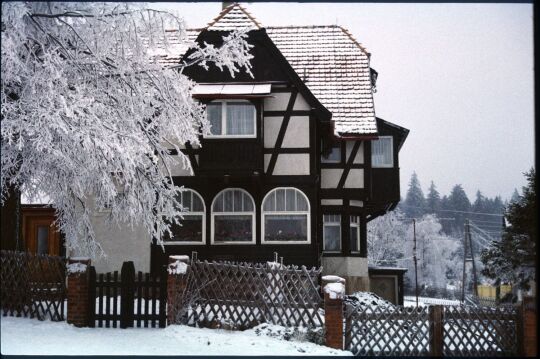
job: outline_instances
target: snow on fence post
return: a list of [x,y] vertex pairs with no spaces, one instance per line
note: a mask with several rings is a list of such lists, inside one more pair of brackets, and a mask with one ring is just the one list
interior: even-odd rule
[[90,258],[77,258],[73,257],[68,259],[67,272],[67,323],[72,324],[77,327],[88,327],[89,297],[89,273],[88,269],[91,263]]
[[522,330],[523,339],[521,341],[520,355],[527,357],[536,357],[537,353],[537,309],[535,299],[535,297],[529,296],[524,296],[520,310]]
[[176,323],[178,318],[177,315],[180,309],[179,306],[184,302],[180,294],[184,293],[187,286],[187,273],[189,266],[189,257],[184,255],[172,255],[174,256],[169,256],[167,272],[168,272],[167,281],[167,325],[174,324]]
[[443,335],[443,306],[439,305],[433,305],[428,307],[428,315],[429,331],[430,351],[429,355],[435,357],[441,357],[443,353],[443,346],[444,342]]
[[326,346],[333,348],[343,350],[343,299],[345,292],[345,279],[335,276],[323,276],[322,280],[324,296],[325,320],[325,340]]

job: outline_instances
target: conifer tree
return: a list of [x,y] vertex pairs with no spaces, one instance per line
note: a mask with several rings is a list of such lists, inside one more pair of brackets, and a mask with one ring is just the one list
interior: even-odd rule
[[424,195],[419,182],[417,174],[414,171],[409,182],[409,186],[404,204],[405,210],[407,217],[415,218],[419,218],[425,214],[426,203]]
[[441,204],[441,200],[439,192],[437,190],[435,185],[433,181],[431,181],[431,182],[426,200],[426,209],[428,213],[433,214],[437,214],[437,212],[440,208]]
[[494,243],[482,253],[481,259],[484,266],[482,274],[497,281],[495,283],[510,282],[524,289],[529,289],[531,279],[535,281],[536,255],[536,243],[538,239],[538,226],[536,188],[537,181],[535,170],[531,170],[525,174],[528,184],[523,190],[523,195],[517,200],[510,203],[508,208],[505,212],[505,216],[509,224],[505,229],[502,239]]

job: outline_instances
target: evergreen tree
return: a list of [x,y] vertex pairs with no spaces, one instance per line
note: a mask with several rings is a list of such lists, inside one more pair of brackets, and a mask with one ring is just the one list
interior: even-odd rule
[[425,210],[426,206],[425,198],[418,179],[417,175],[414,171],[409,182],[409,186],[404,203],[405,211],[406,216],[412,218],[419,218],[425,214]]
[[465,219],[470,218],[470,214],[463,212],[471,212],[471,204],[464,190],[460,184],[456,184],[453,188],[448,198],[448,205],[450,210],[457,211],[452,215],[456,219],[454,222],[453,230],[458,233],[463,232],[464,222],[465,224]]
[[441,200],[439,192],[437,190],[435,185],[433,181],[431,181],[431,182],[426,200],[426,207],[427,213],[434,214],[438,215],[437,211],[440,209],[441,205]]
[[528,289],[531,280],[535,280],[536,256],[536,242],[538,238],[538,227],[536,189],[537,180],[535,170],[531,170],[525,174],[528,183],[527,187],[523,187],[523,195],[516,201],[510,203],[505,213],[506,218],[509,224],[505,229],[502,239],[484,251],[481,258],[484,265],[483,274],[490,278],[495,279],[497,283],[508,281],[524,289]]
[[480,190],[479,189],[476,193],[476,197],[475,201],[472,206],[472,210],[475,212],[480,213],[485,213],[487,210],[487,200],[482,194]]
[[518,191],[516,190],[518,189],[514,189],[514,191],[510,199],[509,203],[515,203],[519,201],[520,200],[520,196]]

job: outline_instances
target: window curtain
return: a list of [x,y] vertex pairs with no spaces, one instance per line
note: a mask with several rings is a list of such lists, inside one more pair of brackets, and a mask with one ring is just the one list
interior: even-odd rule
[[239,103],[227,102],[227,134],[232,135],[254,135],[255,110],[254,106],[250,103]]
[[380,138],[380,139],[372,141],[372,166],[393,166],[392,153],[392,138]]

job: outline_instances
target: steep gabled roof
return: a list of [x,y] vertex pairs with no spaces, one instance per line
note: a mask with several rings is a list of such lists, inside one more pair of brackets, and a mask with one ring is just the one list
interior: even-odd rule
[[[267,34],[314,96],[332,113],[336,135],[377,135],[377,128],[373,97],[373,89],[370,73],[370,53],[345,29],[335,24],[325,26],[274,26],[266,27]],[[206,28],[187,30],[188,40],[194,40],[202,30],[228,31],[246,28],[258,29],[263,26],[237,2],[222,11]],[[185,52],[176,52],[161,55],[160,62],[166,64],[178,63]],[[167,37],[171,46],[180,40],[171,32]]]
[[256,19],[237,3],[235,3],[222,10],[222,12],[212,21],[207,25],[206,30],[210,30],[227,31],[246,28],[253,28],[260,29],[262,26],[258,23]]

